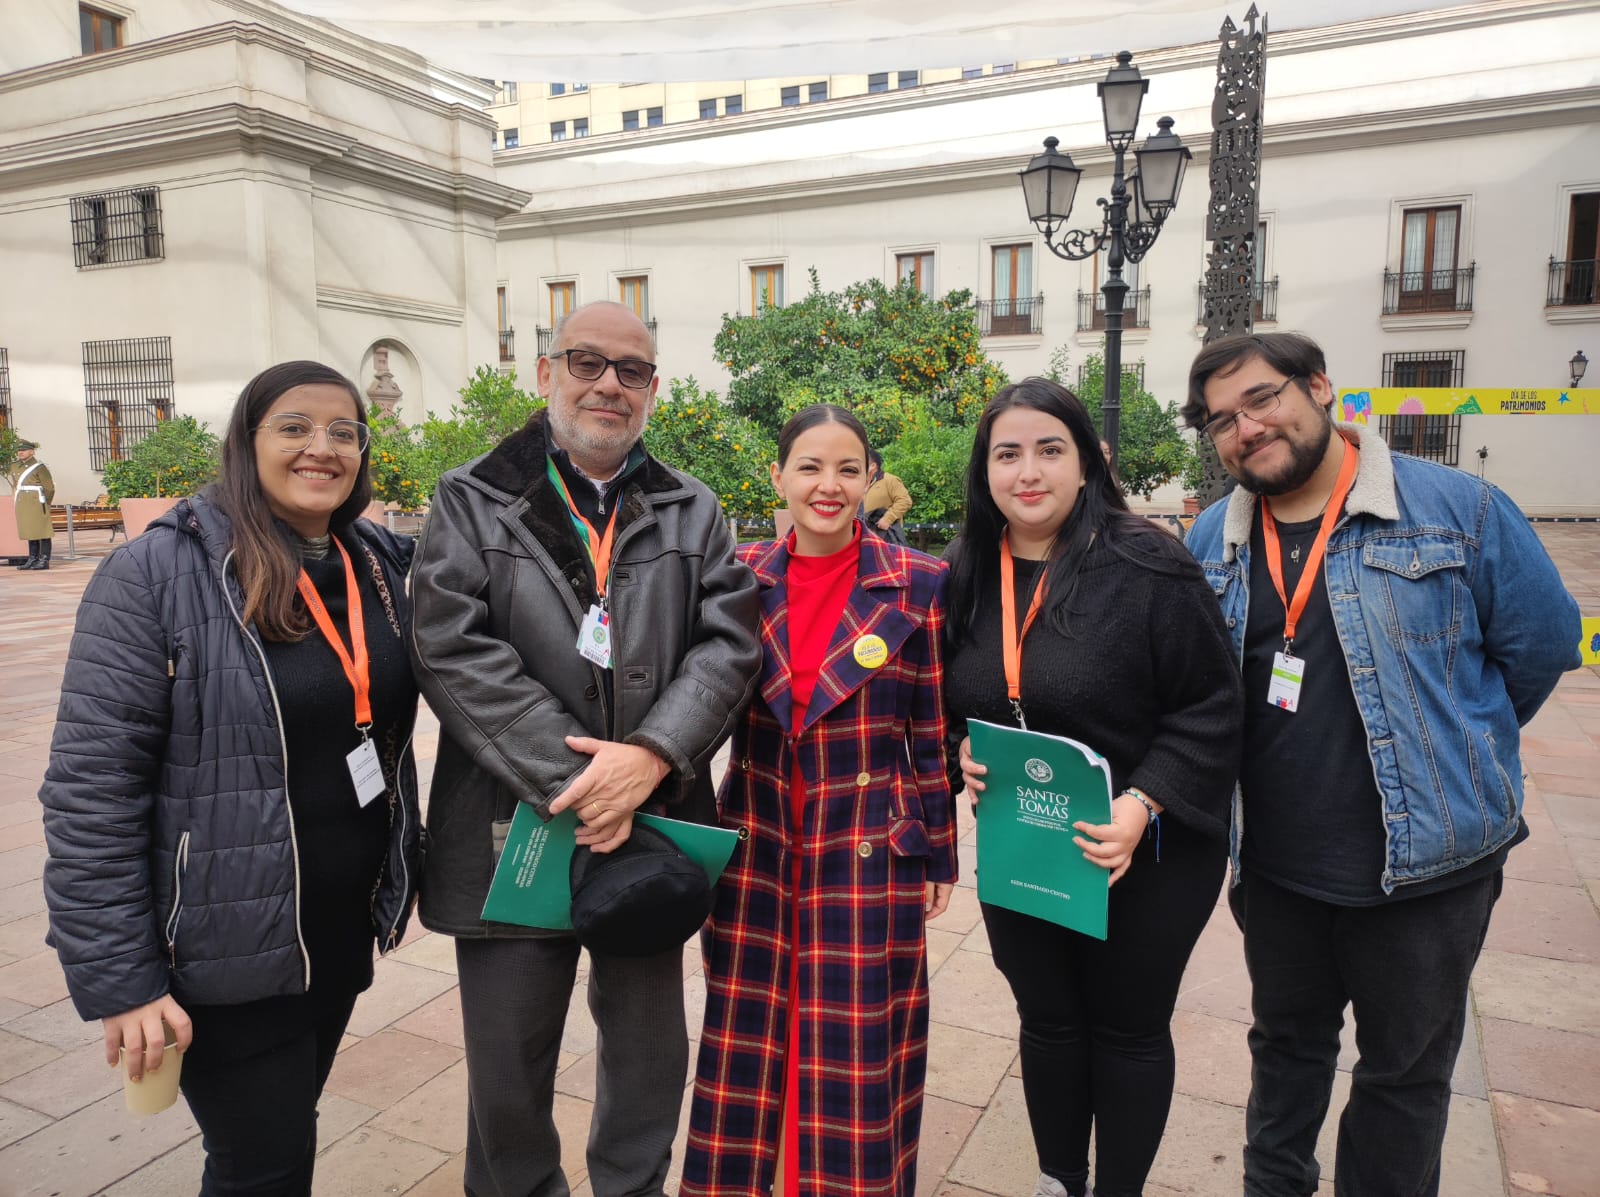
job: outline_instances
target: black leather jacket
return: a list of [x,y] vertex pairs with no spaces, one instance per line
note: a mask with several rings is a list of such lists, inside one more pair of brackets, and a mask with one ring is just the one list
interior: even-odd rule
[[[75,1006],[85,1020],[116,1015],[171,992],[182,1004],[225,1005],[306,991],[310,963],[300,937],[297,844],[285,784],[287,746],[280,733],[276,692],[256,630],[242,622],[243,598],[231,565],[231,525],[221,509],[197,497],[182,501],[146,532],[106,558],[85,589],[68,655],[49,768],[40,795],[50,856],[43,872],[51,929]],[[373,895],[374,932],[383,952],[399,944],[417,881],[420,828],[416,778],[407,725],[389,852]],[[360,519],[351,531],[381,562],[402,621],[411,542]]]
[[593,570],[561,497],[547,479],[544,415],[540,414],[490,453],[444,476],[434,496],[413,567],[413,659],[421,691],[440,721],[441,734],[428,814],[428,845],[419,914],[428,929],[456,936],[549,935],[480,919],[501,832],[523,800],[543,813],[591,759],[565,747],[569,733],[647,746],[672,767],[656,796],[674,817],[712,823],[716,813],[709,763],[753,690],[760,662],[758,588],[752,573],[734,558],[734,544],[717,500],[702,483],[649,457],[627,478],[618,508],[609,596],[613,647],[611,702],[603,673],[575,650],[580,622],[594,598]]

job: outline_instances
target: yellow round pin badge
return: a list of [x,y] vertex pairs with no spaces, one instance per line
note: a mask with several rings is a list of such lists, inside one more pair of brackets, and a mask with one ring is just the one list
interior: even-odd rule
[[878,669],[886,662],[888,653],[887,646],[882,638],[874,634],[865,634],[858,638],[854,645],[853,652],[855,661],[865,669]]

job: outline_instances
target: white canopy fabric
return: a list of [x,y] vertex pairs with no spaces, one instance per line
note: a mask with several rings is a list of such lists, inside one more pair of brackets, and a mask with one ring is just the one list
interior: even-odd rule
[[[1211,0],[1007,0],[991,7],[968,0],[279,0],[290,10],[328,20],[356,34],[409,49],[443,67],[475,76],[506,80],[612,82],[714,81],[977,65],[1163,48],[1214,40],[1226,16],[1242,25],[1251,0],[1222,5]],[[1281,0],[1261,6],[1272,30],[1281,31],[1447,7],[1441,0]]]

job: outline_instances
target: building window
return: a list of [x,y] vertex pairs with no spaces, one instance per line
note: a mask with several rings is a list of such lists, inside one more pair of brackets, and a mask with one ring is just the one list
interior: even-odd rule
[[631,309],[642,321],[649,322],[650,318],[648,275],[626,276],[618,278],[619,294],[619,302]]
[[1038,333],[1037,319],[1040,297],[1034,295],[1032,272],[1032,246],[1027,244],[993,246],[991,262],[991,305],[987,335],[1011,335]]
[[497,322],[499,345],[499,361],[508,362],[515,360],[514,343],[514,331],[511,324],[509,304],[508,289],[506,285],[498,285],[496,289],[497,311]]
[[569,314],[576,307],[575,298],[576,283],[571,281],[548,284],[549,296],[550,324],[552,328],[560,319]]
[[931,297],[933,293],[933,278],[934,254],[930,251],[896,255],[897,282],[902,283],[911,282],[925,295]]
[[897,89],[901,89],[915,87],[919,85],[919,72],[915,70],[909,71],[899,71],[897,77]]
[[819,102],[826,101],[828,97],[828,85],[826,81],[812,83],[808,85],[808,102]]
[[131,189],[72,198],[70,205],[75,263],[78,268],[163,258],[164,245],[159,188]]
[[742,113],[743,96],[740,94],[725,96],[724,105],[724,115],[733,115]]
[[782,88],[780,94],[781,106],[786,107],[800,105],[800,90],[798,86],[787,86]]
[[755,266],[750,267],[751,301],[750,312],[757,315],[764,306],[780,307],[784,304],[783,283],[783,266],[778,264]]
[[170,337],[156,337],[82,342],[87,426],[92,469],[103,470],[109,461],[120,460],[160,423],[170,419],[173,413],[173,369]]
[[1551,258],[1547,306],[1575,306],[1600,304],[1600,192],[1573,194],[1570,205],[1565,259]]
[[976,67],[966,67],[962,68],[962,79],[970,79],[981,78],[983,75],[983,69],[980,65]]
[[1002,64],[995,64],[991,69],[991,74],[998,75],[1013,73],[1015,70],[1015,63],[1006,63]]
[[589,91],[589,84],[585,82],[571,84],[571,89],[573,93],[580,93]]
[[567,121],[557,121],[550,124],[550,137],[551,141],[561,141],[567,138]]
[[1458,259],[1461,206],[1406,209],[1403,214],[1400,271],[1386,272],[1383,314],[1438,311],[1472,311],[1472,268],[1460,269]]
[[887,72],[871,74],[868,77],[868,94],[887,92],[889,88],[889,77]]
[[13,427],[11,404],[11,394],[8,358],[8,350],[0,346],[0,428]]
[[507,81],[503,83],[500,98],[500,103],[505,104],[517,103],[519,98],[518,93],[518,83],[514,81]]
[[714,119],[718,114],[717,109],[718,107],[716,98],[710,99],[703,99],[699,101],[699,115],[700,119]]
[[640,128],[639,110],[627,110],[622,113],[622,127],[624,131],[633,131]]
[[[1461,416],[1397,415],[1379,417],[1379,432],[1392,450],[1453,466],[1458,464]],[[1386,353],[1382,360],[1382,385],[1386,387],[1458,388],[1464,385],[1464,350],[1430,351]]]
[[[1093,258],[1093,289],[1087,292],[1080,291],[1078,297],[1078,331],[1096,330],[1105,328],[1105,297],[1101,289],[1105,281],[1105,253],[1099,253]],[[1139,285],[1140,273],[1139,264],[1125,260],[1121,276],[1129,289],[1124,297],[1123,328],[1149,328],[1150,289]]]
[[567,86],[563,83],[551,83],[549,86],[549,96],[559,96],[565,94]]
[[660,127],[663,123],[663,107],[651,107],[646,110],[647,127]]
[[511,127],[504,130],[503,139],[504,149],[519,148],[519,129],[515,127]]
[[575,118],[573,121],[573,136],[576,138],[585,138],[589,136],[589,118]]
[[86,55],[119,48],[123,45],[124,20],[120,17],[97,10],[87,6],[79,5],[81,52]]

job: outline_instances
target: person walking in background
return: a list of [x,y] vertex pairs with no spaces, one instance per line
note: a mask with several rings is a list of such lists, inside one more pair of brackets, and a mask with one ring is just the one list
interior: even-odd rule
[[1321,348],[1299,333],[1226,337],[1203,348],[1192,364],[1183,418],[1212,442],[1238,489],[1198,517],[1187,540],[1220,601],[1246,681],[1245,745],[1233,826],[1234,882],[1229,901],[1240,924],[1252,987],[1252,1083],[1246,1119],[1244,1191],[1253,1197],[1298,1197],[1318,1191],[1317,1137],[1329,1105],[1346,1005],[1353,1007],[1358,1058],[1338,1132],[1334,1190],[1341,1197],[1427,1197],[1438,1193],[1452,1072],[1464,1033],[1468,990],[1511,847],[1525,838],[1519,735],[1566,670],[1579,666],[1579,611],[1526,517],[1505,494],[1467,473],[1392,452],[1371,429],[1332,421],[1334,395]]
[[27,570],[49,570],[54,531],[49,508],[54,499],[55,487],[48,467],[36,458],[37,444],[23,439],[17,445],[16,460],[8,475],[15,498],[14,511],[18,538],[28,543],[29,551],[27,559],[15,568]]
[[837,406],[815,405],[790,418],[780,435],[772,482],[793,516],[794,531],[784,540],[740,547],[761,586],[763,660],[759,692],[737,729],[720,800],[723,821],[748,831],[723,877],[704,941],[707,999],[681,1193],[688,1197],[913,1195],[929,1026],[925,921],[944,911],[957,873],[954,809],[944,767],[941,656],[943,564],[864,532],[856,516],[865,487],[870,449],[857,418]]
[[1076,824],[1078,849],[1109,872],[1108,934],[1104,942],[1044,920],[986,903],[982,909],[994,961],[1011,986],[1020,1016],[1022,1082],[1040,1170],[1034,1197],[1084,1197],[1089,1188],[1089,1141],[1095,1142],[1094,1192],[1101,1197],[1138,1197],[1161,1143],[1174,1087],[1175,1064],[1170,1025],[1185,965],[1216,903],[1225,871],[1228,799],[1237,773],[1243,690],[1213,594],[1181,544],[1131,512],[1107,465],[1088,413],[1077,397],[1053,382],[1033,377],[999,390],[978,421],[967,477],[967,516],[960,536],[951,546],[946,702],[954,747],[949,755],[976,803],[983,798],[985,768],[973,762],[964,729],[968,718],[1007,724],[1077,739],[1107,758],[1115,795],[1109,825]]
[[[659,386],[651,333],[628,306],[598,301],[573,310],[554,329],[552,352],[538,361],[539,388],[549,405],[486,455],[442,477],[421,539],[412,581],[416,612],[412,649],[421,689],[440,722],[441,736],[428,816],[429,846],[419,914],[430,930],[455,937],[468,1076],[465,1188],[469,1194],[551,1197],[568,1192],[553,1111],[556,1069],[580,951],[574,934],[485,921],[481,916],[498,855],[520,802],[546,818],[571,808],[580,822],[577,843],[608,853],[628,839],[639,807],[704,824],[717,821],[710,763],[753,689],[760,659],[756,581],[736,557],[719,502],[702,483],[651,458],[640,442]],[[596,1101],[586,1160],[595,1197],[662,1195],[688,1066],[681,945],[643,957],[591,952],[587,993],[598,1031]]]
[[273,366],[247,384],[229,419],[218,480],[107,557],[86,587],[70,647],[42,799],[49,856],[43,871],[51,932],[74,1004],[83,1019],[102,1019],[107,1063],[125,1050],[134,1079],[164,1066],[164,1022],[184,1055],[180,1084],[204,1139],[203,1196],[311,1193],[318,1100],[357,997],[373,983],[373,948],[391,951],[403,937],[418,877],[420,816],[411,742],[417,696],[404,641],[411,542],[358,517],[370,501],[365,406],[353,383],[325,365],[301,361]]
[[876,449],[870,449],[870,482],[861,505],[867,522],[882,538],[904,546],[907,542],[902,524],[913,504],[913,499],[900,478],[885,472],[881,453]]

